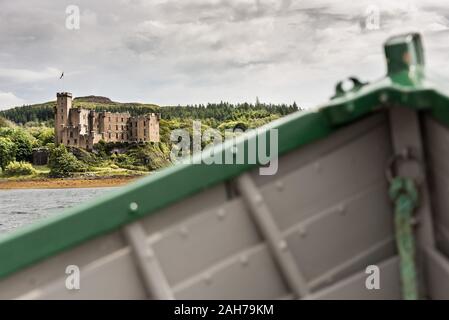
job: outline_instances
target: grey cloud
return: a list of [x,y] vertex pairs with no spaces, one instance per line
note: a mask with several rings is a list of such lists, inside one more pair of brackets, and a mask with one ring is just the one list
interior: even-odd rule
[[[362,31],[365,11],[374,1],[366,0],[355,1],[315,0],[160,0],[78,1],[82,15],[80,31],[70,31],[65,28],[65,7],[73,1],[35,0],[32,6],[25,0],[8,1],[0,0],[0,90],[11,102],[11,95],[26,102],[39,102],[53,97],[56,90],[68,90],[77,95],[96,94],[110,96],[113,100],[130,101],[138,100],[166,104],[201,103],[220,100],[254,100],[256,94],[266,101],[279,102],[291,102],[295,100],[300,104],[312,104],[330,95],[334,83],[349,74],[359,74],[363,78],[372,79],[382,75],[379,65],[383,65],[381,45],[388,36],[412,29],[423,32],[429,49],[428,54],[438,66],[444,69],[449,44],[442,40],[447,34],[444,28],[448,23],[449,6],[437,0],[422,3],[418,0],[376,1],[381,13],[381,29],[373,32]],[[64,70],[68,76],[62,83],[48,70]]]

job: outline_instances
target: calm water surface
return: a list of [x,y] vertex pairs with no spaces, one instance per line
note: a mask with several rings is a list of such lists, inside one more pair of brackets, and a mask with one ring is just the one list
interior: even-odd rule
[[71,207],[112,190],[116,188],[79,188],[75,189],[28,189],[0,190],[0,234],[6,233],[23,225],[29,224],[39,219],[52,215],[57,214],[65,208]]

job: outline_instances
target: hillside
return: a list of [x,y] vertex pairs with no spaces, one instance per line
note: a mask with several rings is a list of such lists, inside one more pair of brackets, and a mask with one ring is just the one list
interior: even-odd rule
[[[159,106],[153,104],[131,103],[126,103],[112,102],[109,98],[97,96],[86,96],[73,99],[73,107],[78,107],[100,111],[123,112],[129,112],[134,115],[138,115],[153,112],[158,112]],[[0,111],[0,116],[5,118],[18,124],[24,124],[28,122],[39,122],[52,121],[54,118],[54,108],[56,104],[56,100],[44,103],[29,105],[15,107],[4,111]]]
[[[73,99],[73,106],[99,111],[122,112],[128,112],[132,115],[140,115],[155,112],[161,113],[163,120],[178,120],[185,121],[189,119],[205,120],[208,126],[217,127],[224,124],[222,122],[229,122],[242,121],[249,127],[259,126],[262,124],[298,110],[296,104],[289,105],[257,104],[257,105],[245,103],[237,104],[230,104],[225,102],[183,106],[167,106],[161,107],[154,104],[132,103],[126,103],[116,102],[106,97],[96,96],[86,96]],[[18,124],[24,124],[28,122],[52,122],[54,118],[54,109],[56,101],[11,108],[0,112],[0,116]]]
[[[106,97],[96,96],[77,97],[73,101],[73,107],[80,107],[99,111],[126,112],[136,115],[154,112],[161,113],[160,128],[160,142],[139,144],[108,143],[101,141],[94,146],[95,152],[91,153],[78,148],[54,145],[54,113],[55,101],[13,108],[0,112],[0,135],[3,151],[0,161],[0,179],[42,179],[64,177],[92,178],[97,179],[117,177],[133,177],[163,168],[171,164],[170,154],[172,147],[171,133],[176,129],[186,129],[192,136],[193,132],[193,121],[201,120],[201,131],[211,128],[219,129],[219,134],[224,138],[227,129],[242,128],[255,128],[288,114],[298,110],[295,103],[291,105],[253,104],[244,103],[235,105],[224,102],[214,104],[187,106],[169,106],[161,107],[151,104],[116,102]],[[50,152],[48,166],[35,166],[31,165],[33,148],[44,147]],[[116,154],[114,150],[120,147],[124,153]]]

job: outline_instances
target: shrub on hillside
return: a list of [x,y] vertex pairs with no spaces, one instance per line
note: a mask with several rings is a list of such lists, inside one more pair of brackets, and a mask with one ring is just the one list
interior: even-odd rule
[[[165,167],[170,164],[169,156],[170,152],[169,148],[163,143],[146,143],[146,144],[138,146],[132,149],[130,149],[127,155],[128,159],[132,159],[133,165],[138,166],[145,166],[149,170],[157,170]],[[124,165],[118,164],[122,167]]]
[[20,176],[31,175],[36,173],[36,171],[31,164],[26,162],[21,161],[19,162],[15,161],[10,163],[6,166],[4,173],[7,176]]
[[0,168],[4,171],[9,163],[15,160],[16,151],[16,147],[14,143],[8,138],[0,136]]
[[123,169],[139,171],[147,171],[148,169],[137,160],[132,157],[132,156],[125,154],[119,154],[117,155],[112,155],[111,158],[114,162],[116,166]]
[[87,166],[82,162],[77,159],[72,153],[68,152],[64,145],[62,145],[53,148],[50,153],[49,162],[50,172],[50,176],[55,177],[67,177],[72,175],[72,173],[79,172],[84,172],[87,170]]
[[109,155],[107,149],[107,144],[104,140],[100,140],[97,144],[94,145],[94,152],[100,157],[104,159],[107,159]]
[[52,128],[43,128],[39,133],[38,137],[37,137],[40,143],[44,146],[46,145],[54,142],[55,136],[54,129]]
[[67,147],[67,150],[75,156],[76,158],[89,166],[100,166],[104,160],[99,157],[98,157],[93,153],[77,147]]
[[52,143],[54,142],[55,138],[55,133],[54,128],[48,127],[45,126],[38,123],[33,124],[33,126],[29,126],[33,123],[29,122],[24,126],[24,127],[29,134],[34,137],[34,142],[33,140],[34,147],[46,146],[47,144]]

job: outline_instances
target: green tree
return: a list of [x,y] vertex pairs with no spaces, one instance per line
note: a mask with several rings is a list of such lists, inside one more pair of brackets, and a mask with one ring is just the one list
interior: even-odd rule
[[10,138],[15,144],[16,146],[16,160],[19,161],[31,161],[32,159],[32,154],[33,144],[34,138],[27,132],[21,129],[15,129],[12,134]]
[[53,143],[55,138],[55,136],[54,129],[50,128],[45,128],[41,130],[37,138],[40,142],[42,146],[44,146],[50,143]]
[[15,144],[16,148],[16,154],[15,154],[17,161],[31,161],[32,157],[32,152],[33,146],[36,140],[30,133],[25,130],[21,128],[0,128],[0,137],[8,138]]
[[15,160],[16,148],[15,144],[8,138],[4,137],[0,137],[0,166],[2,170],[3,171],[4,171],[9,163]]
[[64,145],[60,145],[51,149],[49,158],[50,176],[57,177],[66,177],[70,175],[75,172],[83,172],[87,170],[87,166],[76,158],[72,153],[68,152]]

